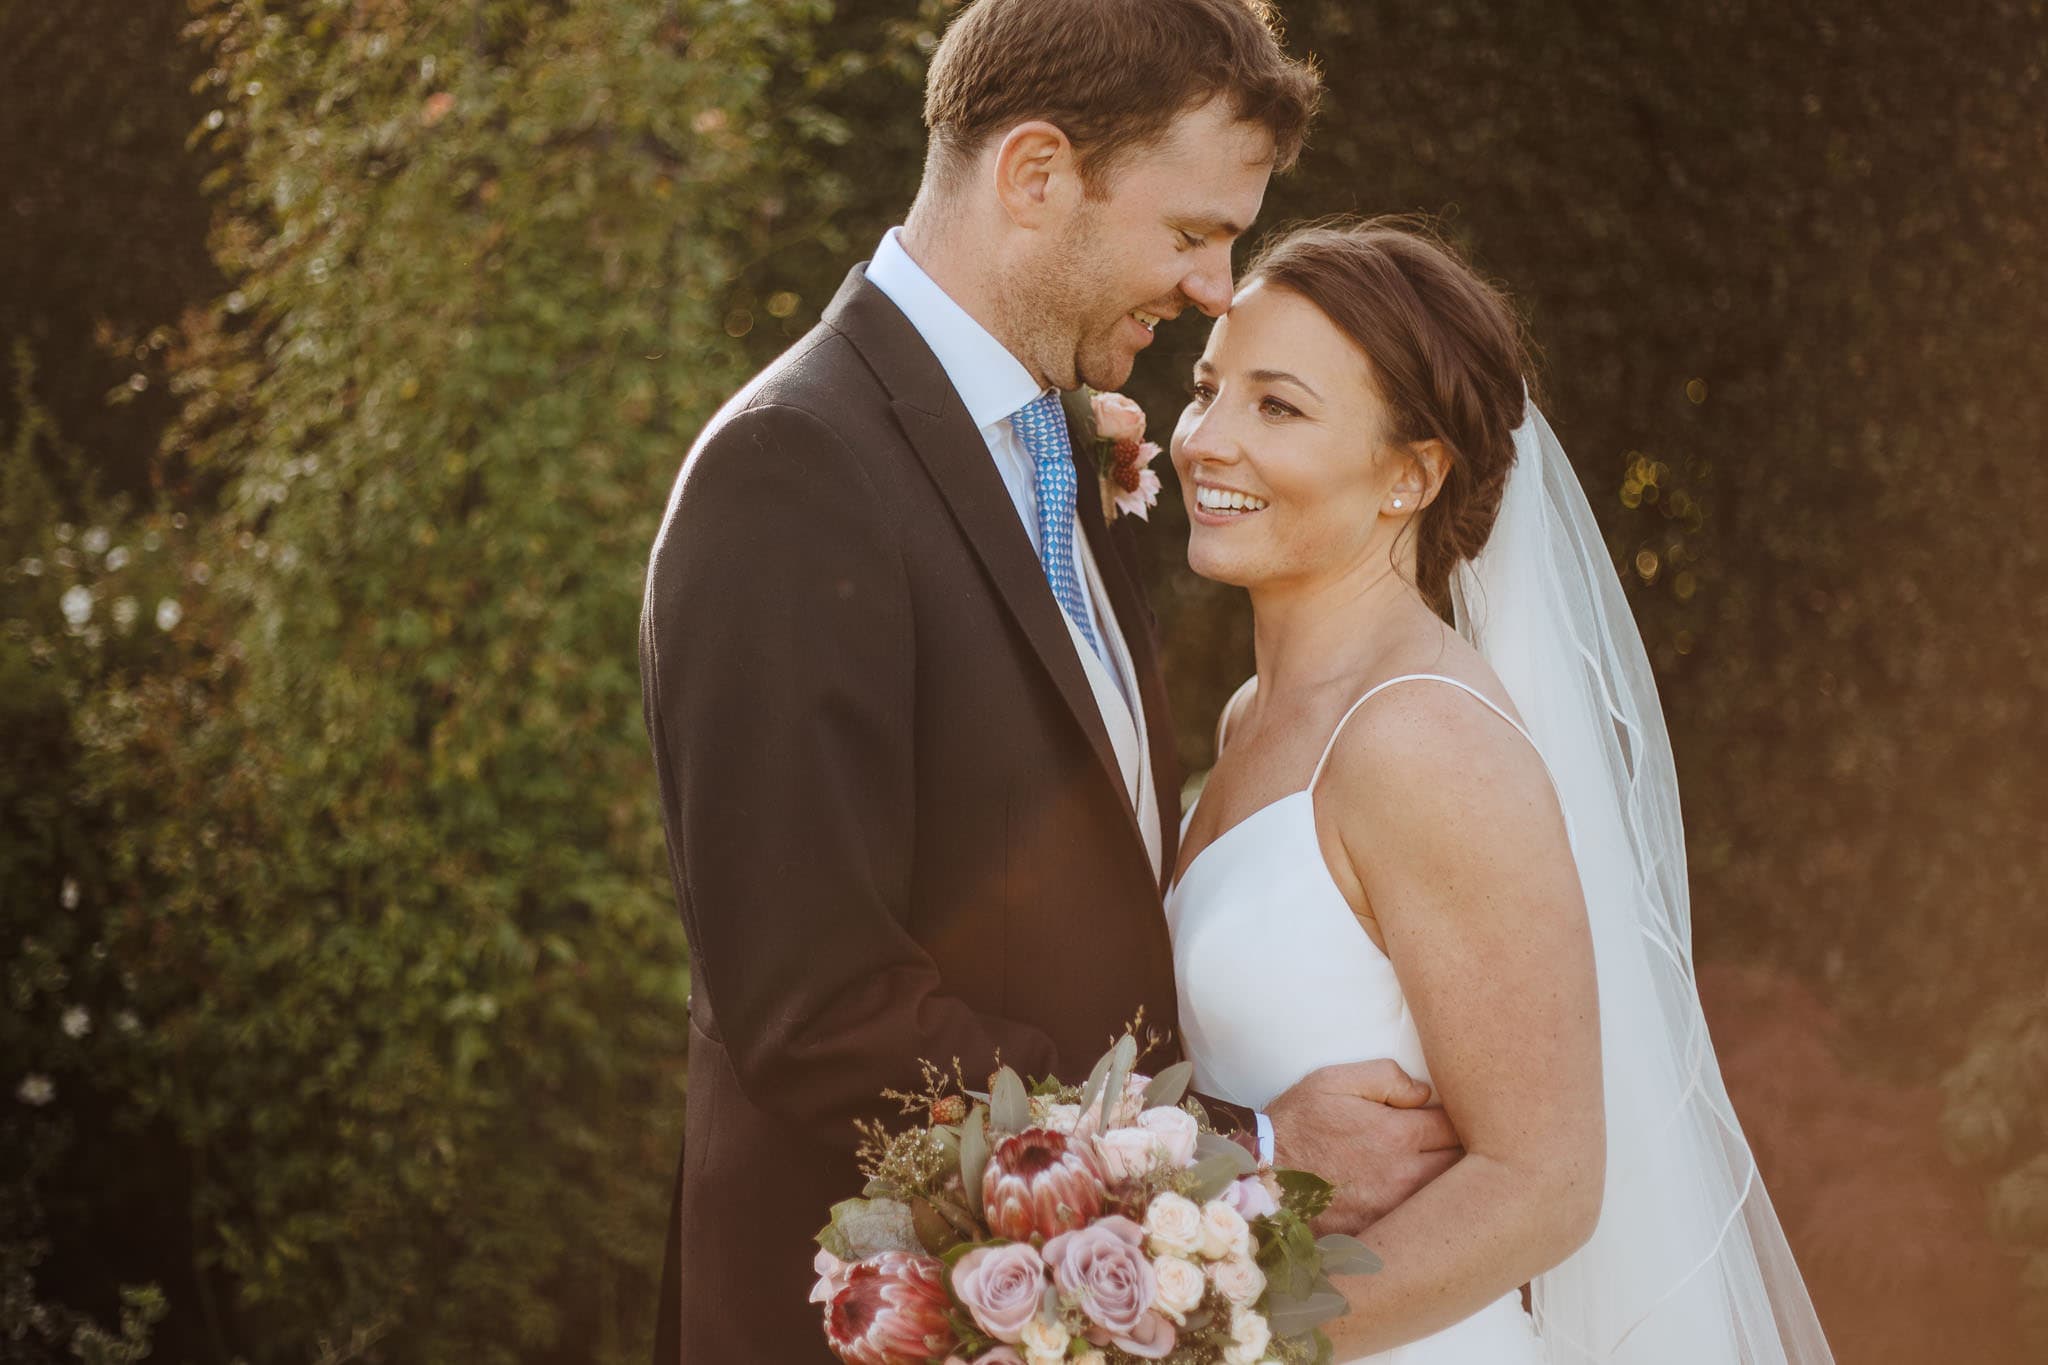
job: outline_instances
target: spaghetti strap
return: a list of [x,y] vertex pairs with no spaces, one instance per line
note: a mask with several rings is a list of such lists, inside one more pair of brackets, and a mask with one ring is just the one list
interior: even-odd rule
[[1255,674],[1246,679],[1231,695],[1219,714],[1214,743],[1215,753],[1220,757],[1230,723],[1234,717],[1238,704],[1255,689],[1258,680]]
[[1498,704],[1464,681],[1443,675],[1424,673],[1397,676],[1379,683],[1358,698],[1339,720],[1313,772],[1306,790],[1313,791],[1334,750],[1343,729],[1353,715],[1378,693],[1399,683],[1423,680],[1432,680],[1446,683],[1469,694],[1498,715],[1534,746],[1534,741],[1523,726]]

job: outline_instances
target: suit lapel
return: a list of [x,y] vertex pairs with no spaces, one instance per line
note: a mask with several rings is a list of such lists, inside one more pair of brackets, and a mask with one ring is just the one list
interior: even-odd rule
[[[981,434],[928,346],[887,296],[866,281],[863,268],[855,267],[823,318],[854,343],[891,393],[893,410],[909,442],[938,489],[1005,606],[1088,739],[1106,779],[1113,783],[1121,804],[1128,808],[1120,767],[1090,685],[1057,602]],[[1083,493],[1092,492],[1092,479],[1082,479]],[[1140,835],[1133,815],[1130,832],[1135,840]]]
[[1092,431],[1070,406],[1069,411],[1071,441],[1080,466],[1080,519],[1129,651],[1144,714],[1157,799],[1162,854],[1161,891],[1165,890],[1177,860],[1177,844],[1180,825],[1178,768],[1173,729],[1151,615],[1142,598],[1134,572],[1126,554],[1129,530],[1119,531],[1106,524],[1098,494],[1099,475],[1092,457],[1081,454],[1093,439]]

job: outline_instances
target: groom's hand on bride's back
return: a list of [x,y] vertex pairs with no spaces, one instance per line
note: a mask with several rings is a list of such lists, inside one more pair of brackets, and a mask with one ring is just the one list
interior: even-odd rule
[[1315,1223],[1316,1231],[1359,1234],[1455,1163],[1463,1154],[1458,1135],[1441,1107],[1431,1104],[1432,1090],[1389,1059],[1327,1066],[1311,1073],[1272,1102],[1265,1111],[1273,1126],[1276,1165],[1314,1172],[1336,1185],[1333,1203]]

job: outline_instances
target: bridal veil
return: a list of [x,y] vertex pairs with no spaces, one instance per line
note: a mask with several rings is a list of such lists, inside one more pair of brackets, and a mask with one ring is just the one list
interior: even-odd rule
[[1829,1350],[1725,1089],[1695,985],[1684,843],[1673,757],[1648,659],[1589,505],[1554,433],[1531,400],[1515,436],[1516,458],[1495,528],[1483,552],[1457,570],[1452,585],[1456,623],[1501,678],[1558,785],[1591,924],[1598,981],[1608,1150],[1603,1211],[1591,1240],[1532,1286],[1533,1313],[1553,1365],[1828,1365]]

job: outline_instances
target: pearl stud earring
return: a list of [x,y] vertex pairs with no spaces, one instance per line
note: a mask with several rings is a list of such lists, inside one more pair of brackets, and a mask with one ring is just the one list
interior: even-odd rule
[[1392,504],[1392,505],[1396,510],[1403,508],[1403,501],[1399,498],[1394,498]]

